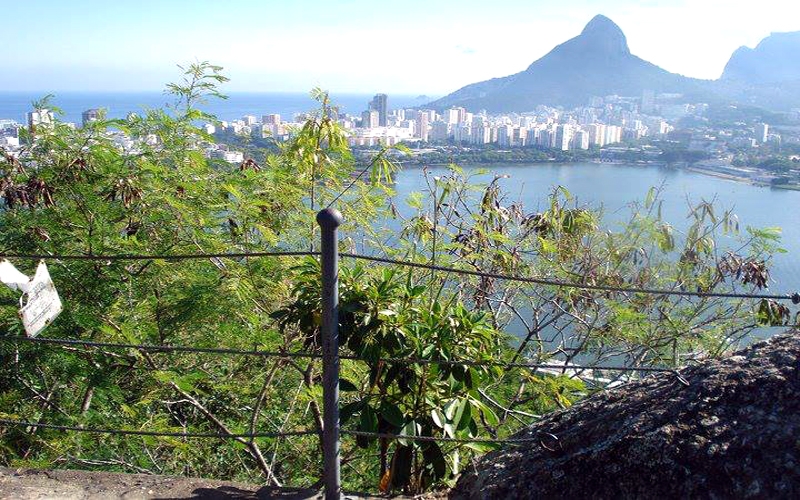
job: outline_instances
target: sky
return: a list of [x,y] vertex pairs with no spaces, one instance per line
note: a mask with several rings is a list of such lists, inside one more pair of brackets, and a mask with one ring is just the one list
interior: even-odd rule
[[697,78],[718,79],[733,50],[743,45],[753,47],[771,32],[800,31],[800,3],[795,0],[574,0],[563,1],[521,0],[403,0],[256,0],[0,0],[3,21],[0,30],[0,90],[47,91],[134,91],[163,89],[165,83],[178,79],[177,64],[206,60],[222,66],[230,80],[225,91],[306,91],[317,86],[335,92],[443,95],[469,83],[519,72],[557,45],[578,34],[594,15],[603,13],[623,29],[633,53],[670,71]]

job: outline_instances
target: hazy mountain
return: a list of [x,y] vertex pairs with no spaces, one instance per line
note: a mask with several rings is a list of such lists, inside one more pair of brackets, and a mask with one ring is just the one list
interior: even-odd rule
[[744,46],[736,50],[727,64],[720,80],[716,82],[717,91],[735,101],[778,111],[800,108],[800,32],[790,32],[786,33],[774,33],[760,42],[754,50]]
[[639,96],[646,88],[658,92],[691,93],[702,92],[709,83],[674,74],[631,54],[624,33],[616,24],[606,17],[598,15],[589,22],[580,35],[560,45],[520,73],[469,85],[431,103],[431,107],[444,108],[455,105],[463,106],[471,110],[485,109],[492,112],[526,111],[534,109],[538,104],[561,105],[571,107],[586,103],[591,97],[615,94],[627,96]]
[[764,39],[753,49],[743,46],[736,50],[727,64],[722,76],[723,81],[736,81],[749,84],[758,84],[775,83],[800,80],[800,32],[790,32],[788,33],[774,33]]

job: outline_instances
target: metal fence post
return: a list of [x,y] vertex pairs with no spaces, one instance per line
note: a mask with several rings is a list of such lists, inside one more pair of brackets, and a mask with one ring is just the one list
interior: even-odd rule
[[323,389],[324,416],[323,421],[323,455],[325,496],[326,500],[340,499],[341,492],[339,426],[339,386],[338,321],[338,228],[344,219],[338,210],[328,208],[318,212],[316,219],[321,228],[322,315]]

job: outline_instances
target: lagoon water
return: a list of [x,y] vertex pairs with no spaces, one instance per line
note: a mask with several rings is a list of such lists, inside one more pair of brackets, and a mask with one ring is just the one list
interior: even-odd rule
[[[534,211],[541,207],[554,186],[565,186],[582,203],[604,206],[607,214],[606,222],[610,224],[624,219],[627,214],[626,207],[632,200],[643,200],[650,187],[663,185],[664,218],[678,228],[686,225],[687,197],[693,201],[717,199],[719,206],[735,209],[742,226],[768,227],[777,226],[783,229],[783,246],[789,253],[776,256],[772,271],[774,281],[769,288],[779,292],[800,291],[800,191],[776,190],[658,166],[634,166],[586,163],[569,164],[485,165],[492,173],[483,177],[483,182],[489,182],[494,174],[509,176],[501,182],[512,198],[522,201],[527,211]],[[62,121],[80,122],[81,111],[96,107],[107,107],[110,118],[120,118],[132,111],[161,107],[171,99],[160,92],[118,93],[63,92],[55,94],[54,103],[63,110]],[[284,119],[315,107],[307,93],[266,93],[231,93],[229,100],[211,100],[203,108],[223,120],[236,119],[248,114],[280,113]],[[13,119],[23,123],[31,102],[43,95],[27,92],[0,92],[0,119]],[[411,191],[423,191],[425,187],[421,168],[407,168],[397,175],[397,206],[403,210],[403,201]],[[332,98],[346,113],[359,114],[372,96],[364,94],[333,94]],[[411,107],[426,102],[413,96],[389,95],[390,107]],[[430,167],[431,175],[443,175],[446,167]]]
[[[630,212],[626,209],[633,200],[644,200],[650,187],[663,185],[663,218],[679,230],[687,225],[687,201],[715,200],[720,208],[732,208],[739,219],[742,230],[747,226],[760,227],[780,227],[782,231],[782,246],[788,253],[776,255],[771,270],[774,282],[769,286],[772,292],[800,292],[800,191],[788,191],[750,185],[668,167],[586,163],[563,164],[495,165],[482,167],[490,172],[474,180],[487,183],[496,175],[509,176],[500,182],[510,199],[522,202],[527,213],[546,209],[547,196],[555,186],[565,186],[581,203],[594,206],[602,205],[606,213],[605,223],[610,224],[625,220]],[[403,203],[411,192],[427,190],[422,168],[405,168],[396,178],[396,206],[408,216],[412,211]],[[445,166],[428,167],[431,176],[447,174]]]

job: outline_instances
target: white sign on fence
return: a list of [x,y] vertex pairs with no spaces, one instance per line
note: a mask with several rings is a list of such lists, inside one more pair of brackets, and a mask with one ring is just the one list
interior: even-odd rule
[[22,320],[27,336],[34,337],[38,334],[57,317],[62,310],[62,304],[44,262],[40,262],[33,278],[29,278],[14,267],[10,262],[3,260],[0,264],[0,280],[11,288],[19,290],[23,292],[19,314]]

